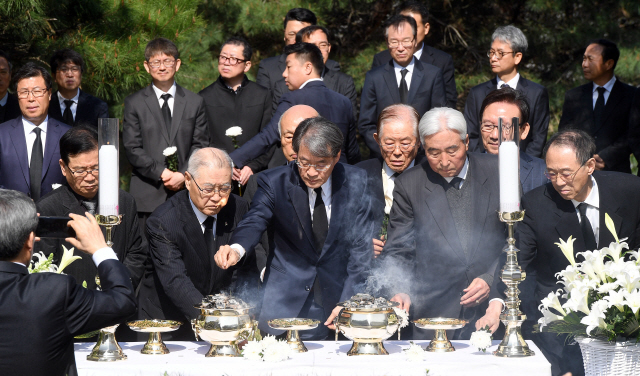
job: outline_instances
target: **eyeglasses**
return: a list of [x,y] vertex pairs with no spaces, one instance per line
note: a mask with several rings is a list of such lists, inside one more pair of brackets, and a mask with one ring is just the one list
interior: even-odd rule
[[321,42],[317,44],[317,47],[321,50],[327,50],[331,45],[330,43],[326,42]]
[[235,57],[230,57],[222,55],[219,55],[218,59],[219,63],[220,64],[224,64],[227,60],[231,66],[235,65],[239,63],[243,63],[247,61],[247,60],[240,59]]
[[327,170],[331,167],[331,163],[327,164],[323,163],[317,164],[310,164],[306,162],[302,162],[298,160],[296,160],[296,164],[301,168],[306,170],[312,167],[318,172],[322,172]]
[[165,60],[160,60],[148,61],[148,65],[152,68],[156,69],[160,67],[161,63],[162,65],[163,63],[166,68],[171,68],[175,65],[176,61],[176,59],[163,59]]
[[388,47],[394,49],[394,48],[398,48],[401,45],[406,48],[412,47],[414,42],[414,39],[409,39],[411,40],[405,40],[401,41],[395,40],[388,41]]
[[83,178],[87,176],[87,174],[90,174],[95,177],[99,175],[99,170],[98,168],[90,170],[78,170],[74,171],[69,168],[69,171],[77,178]]
[[81,71],[81,67],[77,66],[69,66],[65,67],[62,67],[57,70],[61,72],[65,74],[66,74],[69,72],[76,73]]
[[403,152],[408,152],[412,150],[415,146],[418,143],[409,144],[405,143],[395,144],[390,144],[384,143],[386,144],[380,144],[381,149],[387,152],[394,152],[398,148]]
[[49,89],[34,88],[36,89],[30,90],[32,91],[26,90],[18,91],[16,96],[20,99],[25,99],[29,97],[29,94],[31,94],[36,98],[43,97],[48,90]]
[[505,55],[512,53],[515,54],[514,51],[501,51],[489,50],[488,52],[487,50],[487,55],[490,59],[494,54],[498,60],[502,59]]
[[203,197],[204,198],[211,197],[215,194],[217,193],[221,196],[225,196],[229,195],[232,189],[231,185],[229,184],[221,185],[223,186],[209,188],[209,187],[202,189],[195,180],[192,174],[190,174],[193,181]]
[[586,162],[585,162],[574,172],[573,173],[563,172],[559,174],[553,172],[545,171],[544,175],[551,181],[556,181],[559,175],[559,177],[566,183],[571,183],[574,179],[577,173],[579,172],[581,168],[585,166]]
[[[496,125],[492,123],[483,123],[485,124],[481,124],[481,131],[487,133],[492,133],[494,129],[498,129],[498,125]],[[503,123],[502,127],[504,132],[508,132],[510,133],[513,128],[512,124],[507,124]]]

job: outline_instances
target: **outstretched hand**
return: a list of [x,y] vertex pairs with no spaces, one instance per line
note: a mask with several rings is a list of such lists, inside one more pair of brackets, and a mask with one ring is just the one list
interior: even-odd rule
[[228,245],[222,245],[216,253],[214,259],[217,265],[222,269],[227,269],[235,265],[240,259],[239,254]]

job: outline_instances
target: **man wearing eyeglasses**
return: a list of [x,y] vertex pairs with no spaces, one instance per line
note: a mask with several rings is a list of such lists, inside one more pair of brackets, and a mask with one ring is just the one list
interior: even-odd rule
[[[184,187],[184,175],[188,158],[194,150],[209,146],[209,133],[203,98],[175,83],[175,76],[181,65],[178,48],[173,42],[164,38],[156,38],[146,45],[144,66],[152,79],[152,84],[126,98],[124,104],[123,142],[127,158],[133,168],[130,186],[130,192],[136,200],[141,227],[144,232],[146,218],[170,196]],[[178,171],[172,171],[167,168],[163,151],[170,146],[177,147]]]
[[68,49],[55,51],[50,60],[51,70],[58,88],[57,92],[52,94],[51,104],[49,108],[49,116],[68,125],[74,126],[83,125],[92,127],[97,130],[99,118],[109,118],[107,103],[91,95],[80,89],[82,80],[82,76],[85,71],[85,64],[81,55],[75,51]]
[[204,148],[196,151],[190,157],[185,178],[186,189],[176,194],[158,208],[147,220],[150,260],[139,293],[140,316],[144,319],[165,319],[181,321],[182,327],[166,337],[176,340],[193,340],[193,334],[189,322],[197,317],[200,311],[194,308],[204,296],[230,290],[234,273],[238,268],[238,287],[245,287],[243,282],[250,274],[249,270],[255,271],[251,279],[257,282],[258,278],[254,257],[246,259],[236,267],[224,271],[215,264],[214,255],[218,248],[228,243],[238,223],[249,208],[248,202],[232,193],[232,162],[227,153],[220,149]]
[[[272,109],[271,96],[269,90],[249,80],[245,74],[251,67],[252,50],[250,45],[244,38],[236,37],[231,37],[222,45],[218,61],[219,79],[201,91],[199,95],[203,97],[206,108],[211,146],[225,150],[229,154],[238,146],[241,146],[261,131],[271,118]],[[246,162],[241,171],[237,169],[233,175],[244,186],[251,175],[265,169],[274,151],[270,151]],[[234,126],[242,128],[242,134],[236,138],[237,146],[225,133],[227,129]]]
[[12,84],[16,91],[22,116],[0,124],[0,188],[18,190],[28,195],[35,201],[52,190],[53,184],[62,184],[66,181],[58,166],[60,155],[58,144],[61,137],[71,127],[47,116],[51,94],[52,79],[47,70],[33,63],[27,63],[14,73]]
[[518,70],[528,46],[527,38],[520,29],[511,25],[496,28],[493,34],[491,48],[487,53],[492,71],[497,76],[490,80],[474,87],[470,91],[465,104],[464,115],[467,123],[470,140],[469,147],[471,151],[485,151],[480,132],[481,115],[480,110],[484,98],[492,91],[506,86],[523,92],[527,99],[530,109],[529,123],[530,127],[529,135],[520,143],[521,150],[534,157],[540,158],[547,136],[549,120],[549,96],[546,88],[521,76]]
[[358,122],[358,128],[371,152],[371,157],[381,158],[380,147],[372,135],[376,132],[377,119],[384,108],[396,103],[408,104],[415,108],[420,116],[433,108],[446,106],[447,103],[442,72],[439,68],[416,59],[413,54],[416,47],[417,24],[413,17],[402,15],[396,15],[387,21],[385,28],[385,33],[392,60],[385,64],[367,72],[361,97],[360,116]]
[[[640,244],[640,201],[637,194],[640,189],[640,178],[630,174],[615,172],[595,171],[596,161],[594,157],[596,148],[594,141],[586,132],[579,130],[564,130],[552,136],[545,147],[546,175],[550,182],[524,195],[521,202],[525,215],[524,220],[518,224],[516,236],[519,250],[518,260],[522,269],[532,266],[538,272],[535,298],[538,303],[560,287],[555,274],[565,269],[570,263],[557,246],[558,239],[567,240],[571,235],[575,240],[573,247],[574,253],[604,248],[615,240],[605,226],[605,214],[610,215],[619,238],[626,238],[630,249],[637,249]],[[534,341],[552,365],[552,375],[560,375],[570,371],[574,375],[585,375],[579,346],[565,344],[566,336],[552,333],[533,334]],[[490,303],[485,316],[476,323],[477,329],[488,324],[493,332],[500,325],[499,316],[503,308],[505,285],[499,280],[495,280],[491,288]],[[502,253],[497,270],[506,262],[506,254]],[[536,320],[543,316],[537,312]],[[575,261],[581,261],[581,256],[577,256]]]

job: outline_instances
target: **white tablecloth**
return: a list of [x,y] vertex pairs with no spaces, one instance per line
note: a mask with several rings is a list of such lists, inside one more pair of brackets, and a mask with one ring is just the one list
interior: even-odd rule
[[[467,375],[480,376],[519,375],[544,376],[551,375],[550,366],[546,359],[534,344],[528,340],[530,348],[536,352],[536,356],[523,358],[501,358],[491,355],[500,341],[494,341],[492,346],[485,354],[470,346],[468,341],[452,341],[456,351],[449,353],[427,353],[425,360],[421,362],[409,362],[401,351],[409,346],[408,341],[387,341],[383,343],[390,354],[386,356],[347,356],[346,352],[351,348],[351,342],[342,341],[304,342],[310,352],[294,355],[288,360],[278,363],[270,363],[251,361],[241,358],[204,358],[210,346],[207,342],[187,342],[167,341],[166,345],[172,353],[165,355],[144,355],[140,353],[143,343],[139,342],[119,343],[129,359],[116,362],[88,362],[86,358],[94,344],[90,343],[75,343],[75,354],[79,376],[109,375],[136,375],[169,376],[222,375],[234,376],[255,375],[275,376],[284,375],[353,376],[358,375],[402,376],[417,375],[424,376]],[[424,348],[428,341],[415,341]]]

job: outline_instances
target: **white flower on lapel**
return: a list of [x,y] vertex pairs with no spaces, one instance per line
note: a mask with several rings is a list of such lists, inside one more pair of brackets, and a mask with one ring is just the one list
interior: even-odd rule
[[63,185],[61,184],[52,184],[52,189],[54,190],[59,188]]

